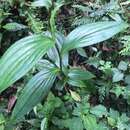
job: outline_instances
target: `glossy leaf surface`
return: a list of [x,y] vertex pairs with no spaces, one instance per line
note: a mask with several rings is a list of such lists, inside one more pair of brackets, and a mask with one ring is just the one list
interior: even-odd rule
[[37,0],[31,3],[33,4],[30,6],[37,7],[46,7],[47,9],[51,7],[52,3],[51,0]]
[[8,49],[1,59],[0,62],[0,92],[1,92],[11,85],[16,81],[26,74],[39,60],[53,45],[53,43],[51,39],[42,35],[31,35],[33,36],[29,36],[18,41]]
[[22,93],[18,99],[18,100],[15,107],[13,112],[12,115],[12,119],[14,120],[19,119],[28,112],[47,95],[55,80],[56,76],[58,72],[58,69],[57,68],[53,68],[51,69],[45,69],[34,76],[28,83],[23,90]]
[[88,46],[101,42],[110,38],[116,34],[120,32],[129,26],[125,23],[121,22],[116,22],[112,21],[108,22],[107,21],[105,22],[99,22],[83,25],[78,27],[71,32],[70,33],[67,37],[62,49],[62,54],[63,54],[70,50],[77,48]]
[[71,68],[69,71],[68,76],[70,79],[81,80],[87,80],[91,79],[95,77],[92,73],[86,70],[83,70],[79,68]]

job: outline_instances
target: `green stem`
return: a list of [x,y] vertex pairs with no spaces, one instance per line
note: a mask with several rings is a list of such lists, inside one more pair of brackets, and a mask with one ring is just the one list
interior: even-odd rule
[[[55,8],[51,11],[50,24],[51,33],[53,41],[56,43],[56,39],[56,38],[55,34],[57,30],[56,31],[55,19],[57,12],[61,6],[60,4],[59,6],[53,7]],[[61,71],[62,73],[62,59],[60,53],[60,51],[57,45],[58,44],[55,44],[55,46],[57,50],[59,56],[60,64],[59,62]]]

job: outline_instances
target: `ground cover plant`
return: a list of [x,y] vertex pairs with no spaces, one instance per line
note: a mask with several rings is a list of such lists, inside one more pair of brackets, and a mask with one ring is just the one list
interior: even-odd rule
[[78,0],[73,1],[69,0],[37,0],[33,1],[19,0],[2,0],[0,3],[0,130],[130,130],[130,71],[129,61],[130,49],[129,43],[130,39],[129,34],[129,9],[130,1],[108,0],[90,0],[86,1]]

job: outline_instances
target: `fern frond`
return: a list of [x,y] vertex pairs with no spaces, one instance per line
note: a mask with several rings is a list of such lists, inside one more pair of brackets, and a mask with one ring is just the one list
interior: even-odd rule
[[121,41],[123,44],[123,48],[120,52],[121,55],[130,55],[130,36],[124,36],[121,40]]

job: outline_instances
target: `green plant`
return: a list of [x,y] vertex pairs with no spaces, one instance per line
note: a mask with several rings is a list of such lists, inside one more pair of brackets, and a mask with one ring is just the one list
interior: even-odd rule
[[121,55],[130,55],[130,43],[129,45],[130,41],[130,36],[127,35],[127,36],[122,37],[121,41],[123,44],[123,48],[120,52]]
[[[36,72],[38,72],[27,84],[24,88],[21,94],[18,98],[18,100],[13,111],[11,119],[15,122],[22,117],[34,107],[39,102],[47,95],[51,88],[55,86],[58,82],[56,81],[61,81],[61,85],[59,85],[59,88],[70,82],[75,85],[79,83],[85,84],[84,81],[91,79],[95,77],[93,74],[88,71],[77,68],[71,67],[68,62],[69,51],[75,49],[92,45],[101,42],[110,38],[116,34],[122,31],[128,27],[128,25],[122,21],[118,22],[117,21],[97,22],[84,25],[79,27],[75,29],[66,36],[57,31],[55,22],[55,18],[58,11],[63,4],[61,1],[53,2],[49,0],[45,0],[45,2],[41,3],[43,1],[39,0],[37,2],[33,2],[31,6],[35,7],[39,6],[45,6],[50,14],[49,25],[49,31],[43,32],[41,34],[41,30],[29,36],[18,41],[7,50],[0,60],[0,69],[1,67],[0,76],[0,92],[4,92],[3,91],[29,72],[33,67],[36,68]],[[70,91],[72,96],[77,100],[77,94],[71,91]],[[91,115],[90,118],[94,118]]]
[[110,19],[111,18],[115,20],[120,20],[120,18],[119,14],[122,14],[124,12],[123,7],[122,8],[118,2],[118,0],[115,0],[105,1],[100,0],[94,3],[90,1],[91,2],[86,2],[86,4],[84,5],[80,4],[80,3],[72,6],[77,10],[80,11],[82,15],[80,15],[76,16],[74,21],[73,24],[74,25],[81,25],[86,24],[91,22],[102,21],[100,20],[104,21],[104,20],[106,21]]

